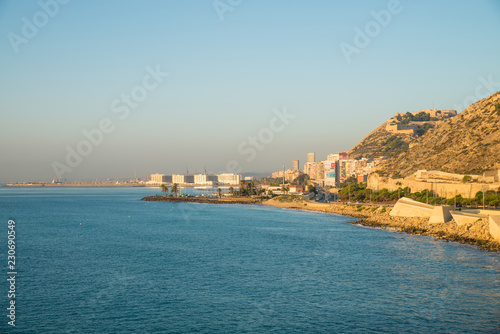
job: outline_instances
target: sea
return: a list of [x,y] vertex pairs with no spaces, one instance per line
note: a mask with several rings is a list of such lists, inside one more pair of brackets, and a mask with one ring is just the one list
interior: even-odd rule
[[[0,191],[0,257],[1,261],[0,308],[0,333],[15,333],[500,333],[500,254],[483,251],[467,245],[353,224],[354,218],[313,212],[289,210],[260,205],[220,205],[140,201],[143,196],[160,194],[160,189],[140,188],[10,188],[2,187]],[[15,266],[8,268],[8,255],[15,256]],[[10,316],[11,301],[15,301],[14,324]],[[9,248],[9,240],[14,240],[15,249]],[[16,238],[8,235],[14,229]]]

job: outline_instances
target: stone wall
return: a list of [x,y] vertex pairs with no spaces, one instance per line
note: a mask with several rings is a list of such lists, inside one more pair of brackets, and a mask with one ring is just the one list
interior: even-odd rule
[[459,183],[445,182],[437,179],[435,182],[429,181],[423,181],[408,179],[393,179],[385,177],[380,177],[377,173],[373,173],[368,176],[367,184],[368,188],[376,191],[385,188],[391,191],[397,190],[399,187],[403,188],[410,187],[412,192],[420,192],[427,189],[433,191],[438,195],[445,198],[452,198],[456,195],[460,195],[465,198],[473,198],[478,191],[498,190],[500,186],[499,184],[475,183]]

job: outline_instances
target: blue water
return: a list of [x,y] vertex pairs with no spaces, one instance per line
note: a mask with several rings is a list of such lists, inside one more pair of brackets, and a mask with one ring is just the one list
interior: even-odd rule
[[0,332],[13,331],[7,324],[7,222],[11,217],[17,223],[16,332],[23,333],[389,333],[500,333],[500,256],[464,245],[348,224],[351,218],[317,213],[284,210],[265,206],[213,205],[140,201],[140,197],[160,191],[141,188],[0,188],[0,228],[1,269]]

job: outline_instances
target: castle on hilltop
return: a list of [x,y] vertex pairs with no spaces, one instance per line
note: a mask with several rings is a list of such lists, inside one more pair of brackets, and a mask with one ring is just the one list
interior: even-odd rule
[[425,132],[429,127],[433,127],[444,120],[453,117],[457,115],[456,110],[445,110],[430,109],[413,112],[401,113],[397,113],[390,119],[386,123],[386,131],[393,133],[402,134],[415,135],[415,134],[419,135],[419,131]]

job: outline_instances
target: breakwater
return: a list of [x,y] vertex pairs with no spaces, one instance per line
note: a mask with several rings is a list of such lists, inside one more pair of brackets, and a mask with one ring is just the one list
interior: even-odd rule
[[147,196],[141,199],[147,201],[153,201],[176,202],[198,203],[217,204],[261,204],[263,200],[259,199],[242,197],[229,197],[227,198],[223,197],[221,198],[205,197],[181,196],[183,197],[165,196]]

